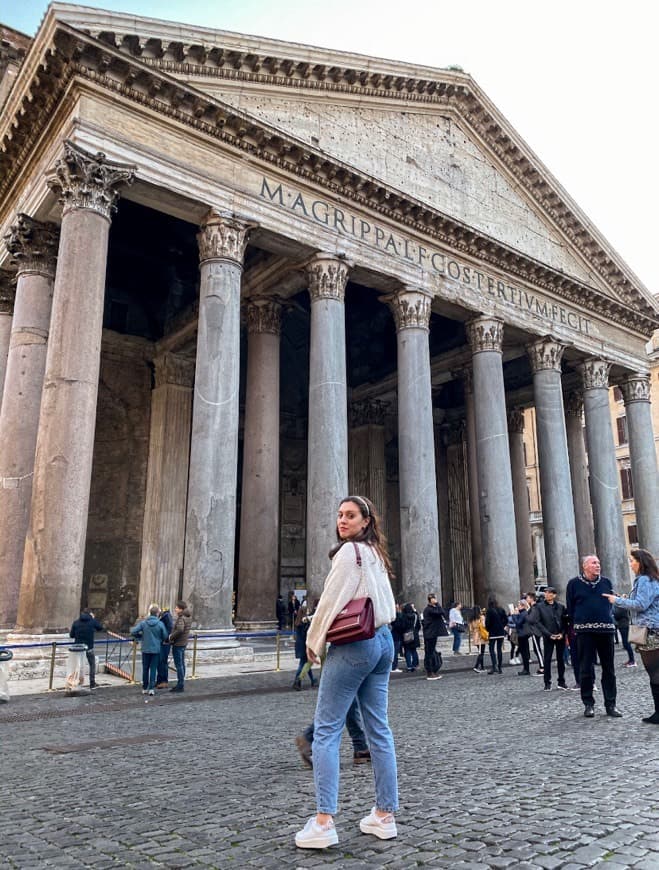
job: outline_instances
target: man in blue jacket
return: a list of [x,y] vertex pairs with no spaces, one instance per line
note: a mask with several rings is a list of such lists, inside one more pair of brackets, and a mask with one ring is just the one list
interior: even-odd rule
[[142,665],[142,674],[143,694],[155,695],[156,676],[163,642],[167,642],[169,635],[163,623],[159,620],[160,608],[156,605],[151,605],[148,618],[137,623],[130,633],[133,637],[141,639]]
[[581,574],[567,582],[566,603],[569,619],[576,636],[579,661],[579,682],[585,717],[591,719],[594,715],[593,677],[595,660],[598,655],[602,670],[601,681],[606,713],[610,717],[618,718],[623,715],[616,707],[617,686],[614,665],[614,644],[615,624],[611,605],[604,595],[613,591],[611,581],[600,575],[600,561],[596,555],[588,555],[583,559]]
[[91,608],[85,608],[81,613],[79,618],[73,622],[70,632],[70,637],[74,638],[74,643],[79,644],[83,644],[87,647],[86,656],[88,661],[90,672],[89,686],[91,690],[96,687],[95,674],[96,676],[96,660],[94,648],[94,642],[95,632],[104,630],[102,624],[96,620]]

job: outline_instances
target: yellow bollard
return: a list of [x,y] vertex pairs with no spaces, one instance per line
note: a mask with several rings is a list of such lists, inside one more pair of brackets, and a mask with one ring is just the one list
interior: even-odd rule
[[195,634],[193,638],[193,654],[192,667],[192,671],[190,679],[197,679],[196,672],[197,648],[197,635]]
[[52,642],[52,646],[50,666],[49,681],[48,692],[54,691],[53,687],[54,675],[55,663],[56,649],[57,645],[56,642]]
[[133,639],[132,646],[132,657],[131,676],[130,681],[132,685],[136,683],[135,677],[136,669],[137,641]]
[[276,639],[276,672],[280,672],[281,669],[280,664],[280,634],[281,633],[277,632]]

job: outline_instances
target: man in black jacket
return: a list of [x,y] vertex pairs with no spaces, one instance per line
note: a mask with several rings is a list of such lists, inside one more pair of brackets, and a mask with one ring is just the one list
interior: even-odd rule
[[439,654],[436,649],[437,638],[441,635],[447,635],[444,610],[438,603],[435,595],[432,593],[428,595],[428,604],[424,609],[423,614],[424,658],[424,667],[426,671],[428,680],[436,680],[440,678],[439,672],[442,662]]
[[556,601],[556,592],[554,587],[548,586],[544,593],[544,600],[536,605],[537,620],[536,624],[543,637],[544,653],[543,667],[544,671],[544,689],[548,691],[551,687],[551,664],[554,648],[556,651],[556,659],[558,675],[558,687],[565,690],[568,688],[565,682],[565,639],[567,628],[567,611],[565,606]]
[[613,592],[611,581],[600,575],[600,561],[596,555],[588,555],[583,560],[581,574],[567,582],[566,602],[569,619],[576,635],[579,663],[579,680],[582,700],[585,708],[584,716],[591,719],[594,715],[594,701],[593,690],[595,657],[599,657],[602,671],[601,682],[607,716],[620,718],[622,714],[616,707],[617,686],[614,665],[614,638],[615,626],[611,605],[604,595]]
[[85,608],[78,619],[73,623],[70,631],[70,635],[76,644],[84,644],[87,648],[86,654],[90,670],[90,680],[89,685],[91,690],[96,687],[95,677],[96,669],[96,662],[94,648],[94,637],[96,631],[104,631],[103,625],[95,619],[94,614],[90,608]]

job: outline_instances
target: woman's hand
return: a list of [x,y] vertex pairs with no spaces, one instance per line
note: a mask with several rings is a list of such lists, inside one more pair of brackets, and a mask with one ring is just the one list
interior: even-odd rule
[[609,602],[610,604],[614,604],[616,600],[617,596],[614,594],[606,593],[602,593],[602,596],[606,598]]
[[320,659],[310,647],[306,647],[306,653],[307,659],[314,664],[320,665]]

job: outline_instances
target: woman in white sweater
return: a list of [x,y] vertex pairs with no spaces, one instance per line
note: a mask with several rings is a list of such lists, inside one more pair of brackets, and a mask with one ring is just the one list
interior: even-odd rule
[[[355,697],[359,699],[372,761],[375,783],[375,807],[360,823],[361,831],[387,840],[397,836],[394,814],[398,807],[397,770],[394,742],[387,715],[389,677],[393,655],[393,642],[389,624],[395,619],[395,604],[390,582],[391,568],[386,545],[373,504],[363,496],[349,496],[340,503],[337,518],[337,537],[339,542],[330,553],[332,564],[307,637],[307,659],[318,663],[325,649],[327,633],[337,615],[351,600],[367,596],[372,599],[376,634],[371,639],[340,645],[330,645],[323,667],[314,722],[313,760],[317,812],[297,834],[295,840],[297,847],[320,849],[339,843],[333,819],[337,811],[339,778],[339,747],[347,712]],[[358,565],[354,546],[342,546],[348,542],[356,542],[361,559],[361,569]]]

